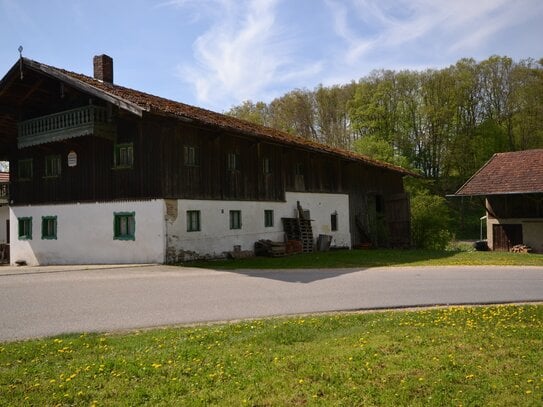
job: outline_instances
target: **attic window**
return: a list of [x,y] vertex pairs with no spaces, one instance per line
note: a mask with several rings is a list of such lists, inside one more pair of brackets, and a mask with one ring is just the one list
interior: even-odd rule
[[200,164],[200,150],[198,147],[190,146],[184,146],[184,165],[187,166],[199,166]]
[[61,159],[60,155],[53,155],[49,156],[45,156],[45,177],[59,177],[61,173]]
[[376,195],[375,198],[375,208],[377,213],[380,214],[384,212],[384,200],[382,195]]
[[134,159],[133,150],[133,143],[125,143],[123,144],[119,144],[115,145],[114,150],[114,168],[120,169],[125,168],[132,168]]
[[24,181],[31,180],[33,175],[33,160],[31,159],[23,159],[18,161],[18,175],[19,181]]
[[271,174],[271,168],[270,159],[268,158],[264,158],[263,161],[263,173],[266,174]]
[[299,176],[303,176],[304,174],[304,168],[302,163],[297,163],[295,167],[295,175]]
[[227,157],[227,169],[230,171],[236,171],[240,169],[240,161],[239,154],[235,153],[229,153]]

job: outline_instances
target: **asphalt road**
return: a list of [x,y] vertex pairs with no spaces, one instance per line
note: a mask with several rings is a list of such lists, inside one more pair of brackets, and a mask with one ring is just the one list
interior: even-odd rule
[[89,268],[72,266],[59,267],[17,268],[0,266],[0,341],[6,341],[74,332],[107,331],[155,326],[317,312],[422,306],[431,305],[543,301],[543,267],[419,267],[313,270],[254,270],[220,271],[162,266],[138,266],[130,267],[98,266]]

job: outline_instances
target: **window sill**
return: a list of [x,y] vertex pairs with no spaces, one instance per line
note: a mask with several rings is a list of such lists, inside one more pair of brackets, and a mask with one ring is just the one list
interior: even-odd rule
[[114,240],[129,241],[135,241],[135,237],[133,236],[114,236]]
[[116,166],[111,168],[113,170],[130,170],[134,168],[133,166]]

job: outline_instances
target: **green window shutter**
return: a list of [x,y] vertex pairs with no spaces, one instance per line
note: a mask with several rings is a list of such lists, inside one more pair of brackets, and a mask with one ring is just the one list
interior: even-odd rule
[[135,212],[115,212],[114,215],[114,225],[113,223],[114,231],[114,240],[135,240]]
[[49,240],[56,240],[57,238],[57,217],[55,216],[46,216],[42,217],[42,239]]

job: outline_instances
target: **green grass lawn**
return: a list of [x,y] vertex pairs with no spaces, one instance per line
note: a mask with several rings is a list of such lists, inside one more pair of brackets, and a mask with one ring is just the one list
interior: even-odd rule
[[543,401],[543,305],[456,307],[414,311],[396,311],[259,320],[231,324],[151,330],[119,334],[86,334],[0,344],[0,405],[19,406],[83,405],[88,406],[134,405],[163,405],[286,406],[307,405],[468,406],[472,405],[541,406]]
[[370,250],[346,250],[300,254],[277,258],[257,257],[238,260],[225,260],[197,261],[182,263],[183,266],[203,267],[217,269],[232,269],[255,268],[259,269],[280,268],[339,268],[362,267],[397,266],[426,266],[449,265],[522,265],[543,266],[543,254],[524,254],[504,252],[481,252],[462,250],[447,250],[441,251],[419,250],[401,250],[374,249]]

